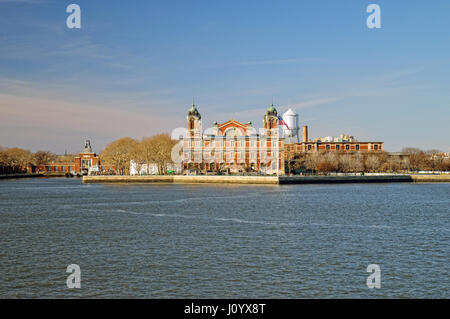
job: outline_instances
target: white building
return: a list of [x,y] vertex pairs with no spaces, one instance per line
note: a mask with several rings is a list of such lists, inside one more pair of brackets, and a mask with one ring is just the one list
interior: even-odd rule
[[[158,165],[155,163],[151,163],[148,165],[145,163],[137,163],[131,159],[130,164],[130,175],[134,176],[137,175],[156,175],[160,174],[158,169]],[[182,172],[181,165],[177,165],[172,163],[168,163],[167,166],[167,171],[173,171],[174,174],[181,174]]]

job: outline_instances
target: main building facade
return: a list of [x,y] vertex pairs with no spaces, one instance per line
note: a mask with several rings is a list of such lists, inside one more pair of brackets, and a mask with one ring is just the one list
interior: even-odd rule
[[[308,127],[303,125],[301,142],[298,126],[292,118],[298,116],[291,108],[286,112],[282,120],[273,104],[268,107],[263,118],[263,127],[258,131],[253,127],[251,122],[244,124],[233,119],[223,123],[214,122],[212,127],[203,131],[201,115],[194,103],[188,111],[186,136],[183,137],[182,154],[182,168],[186,171],[192,173],[224,172],[229,173],[254,173],[285,175],[285,162],[303,154],[314,152],[338,152],[342,153],[349,152],[382,152],[384,143],[379,141],[369,142],[359,142],[352,136],[341,134],[338,138],[329,137],[312,140],[308,138]],[[280,127],[281,122],[286,128]],[[293,139],[297,135],[297,140]]]
[[278,124],[278,114],[273,104],[265,111],[263,122],[264,128],[257,132],[251,122],[244,124],[233,119],[223,123],[214,122],[212,127],[203,132],[202,127],[201,116],[194,103],[189,110],[187,118],[188,127],[186,135],[183,139],[183,166],[185,170],[199,172],[217,172],[238,173],[261,172],[267,174],[284,174],[284,138],[279,135]]

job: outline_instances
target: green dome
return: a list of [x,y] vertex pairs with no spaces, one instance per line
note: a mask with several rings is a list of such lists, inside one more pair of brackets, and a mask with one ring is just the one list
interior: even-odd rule
[[275,108],[273,104],[271,104],[266,111],[266,114],[275,114],[275,115],[277,114],[277,110]]
[[188,111],[188,115],[192,115],[198,117],[200,120],[201,118],[201,116],[196,107],[195,104],[193,104]]

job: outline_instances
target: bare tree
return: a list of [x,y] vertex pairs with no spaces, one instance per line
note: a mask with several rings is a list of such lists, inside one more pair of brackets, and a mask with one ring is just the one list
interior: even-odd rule
[[42,165],[53,162],[56,160],[56,155],[52,153],[49,151],[38,151],[33,154],[32,159],[33,164],[37,166]]
[[133,158],[138,141],[132,138],[128,137],[124,137],[114,141],[106,146],[105,150],[101,154],[101,159],[108,163],[113,164],[116,168],[116,172],[122,175],[129,174],[130,162]]
[[346,155],[341,155],[339,158],[339,170],[342,172],[351,172],[353,168],[352,166],[353,164],[352,155],[348,154],[344,154]]
[[158,166],[158,170],[159,174],[163,174],[163,175],[167,174],[167,164],[172,163],[171,154],[172,149],[178,141],[172,140],[168,134],[159,134],[152,137],[153,140],[155,153],[155,161]]
[[63,155],[57,155],[55,161],[59,163],[70,163],[74,162],[75,156],[77,155],[73,154],[65,154]]
[[27,167],[32,161],[32,153],[28,150],[23,149],[15,147],[13,148],[8,148],[2,152],[4,152],[3,160],[6,160],[6,165],[11,173],[21,173],[25,172]]
[[306,156],[304,163],[306,169],[312,171],[314,171],[319,163],[321,159],[321,154],[319,153],[311,153]]
[[378,156],[374,155],[371,155],[367,157],[365,163],[366,171],[373,172],[374,172],[379,168],[381,164],[379,159]]
[[339,170],[343,172],[362,172],[364,171],[363,158],[360,154],[346,154],[339,157]]
[[141,163],[146,163],[148,170],[152,164],[157,164],[158,174],[167,174],[167,168],[168,164],[172,163],[171,153],[173,148],[179,141],[172,140],[168,134],[159,134],[152,137],[145,137],[139,142],[137,142],[132,152],[132,159],[136,162],[137,168],[143,164]]
[[136,148],[135,154],[135,161],[138,162],[145,163],[147,167],[147,172],[149,171],[151,163],[154,163],[156,160],[156,155],[155,144],[153,138],[145,137],[139,142],[139,143]]

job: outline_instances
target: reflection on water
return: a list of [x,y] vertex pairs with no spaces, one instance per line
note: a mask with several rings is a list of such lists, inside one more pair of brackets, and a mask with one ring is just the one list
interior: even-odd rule
[[[251,298],[446,297],[450,297],[449,263],[450,221],[450,184],[383,184],[301,185],[180,185],[168,184],[146,185],[83,185],[79,179],[24,179],[0,181],[0,298],[51,297],[224,298]],[[66,284],[66,266],[77,263],[81,268],[81,289],[67,289]],[[366,284],[368,264],[378,264],[381,268],[382,289],[368,289]]]

